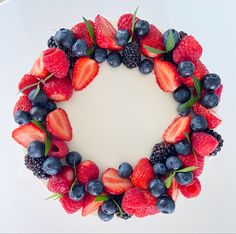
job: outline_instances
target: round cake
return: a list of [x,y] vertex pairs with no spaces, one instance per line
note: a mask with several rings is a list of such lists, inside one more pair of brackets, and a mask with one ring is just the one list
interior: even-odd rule
[[135,12],[124,14],[117,20],[117,28],[101,15],[97,15],[94,21],[85,18],[70,29],[60,28],[47,42],[47,47],[34,62],[30,71],[22,77],[18,85],[20,96],[13,110],[14,120],[19,126],[12,133],[12,138],[26,149],[24,161],[27,168],[39,179],[43,180],[51,194],[47,199],[58,199],[67,213],[72,214],[80,210],[83,217],[96,212],[101,220],[108,221],[115,216],[126,220],[134,216],[139,218],[160,213],[169,214],[174,212],[178,195],[182,194],[186,198],[195,198],[201,193],[201,185],[198,177],[202,174],[206,158],[216,156],[223,146],[223,138],[214,130],[223,122],[216,114],[223,87],[220,76],[209,71],[200,60],[203,49],[195,37],[184,32],[171,29],[162,32],[153,24],[137,16],[138,7]]

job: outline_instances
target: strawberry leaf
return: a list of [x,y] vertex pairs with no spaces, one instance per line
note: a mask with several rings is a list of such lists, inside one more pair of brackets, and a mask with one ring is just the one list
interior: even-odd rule
[[53,194],[43,200],[48,200],[52,199],[56,200],[64,196],[63,194],[55,193]]
[[171,172],[167,179],[165,181],[165,185],[168,190],[171,186],[172,180],[174,178],[175,174],[174,170],[173,172]]
[[166,53],[166,51],[157,49],[146,45],[144,45],[144,48],[148,50],[150,52],[156,54],[162,54]]
[[82,17],[86,26],[90,36],[92,39],[94,44],[96,44],[96,41],[94,31],[92,26],[88,20],[84,17]]
[[109,196],[105,195],[100,195],[96,196],[97,197],[93,200],[96,202],[102,201],[106,201],[110,199]]
[[171,29],[167,39],[166,46],[166,51],[168,52],[174,49],[175,45],[174,35],[173,34],[172,30]]
[[191,167],[182,168],[184,169],[177,170],[174,172],[180,172],[184,173],[193,171],[197,169],[199,167],[193,166],[189,166]]

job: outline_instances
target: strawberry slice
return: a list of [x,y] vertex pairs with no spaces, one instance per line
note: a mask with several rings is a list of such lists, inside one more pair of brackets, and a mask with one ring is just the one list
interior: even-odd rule
[[116,30],[108,20],[103,17],[99,15],[97,15],[95,19],[95,31],[96,41],[99,47],[112,50],[121,50],[122,48],[122,47],[117,45],[115,40]]
[[32,123],[28,123],[30,124],[20,126],[12,132],[12,138],[16,141],[23,146],[27,148],[29,144],[33,141],[38,141],[45,142],[46,137],[46,133],[42,131],[42,130]]
[[57,108],[57,109],[51,112],[47,115],[46,122],[46,126],[48,131],[54,136],[62,140],[66,141],[70,141],[72,138],[72,128],[66,112],[61,108]]
[[187,117],[176,117],[174,120],[165,131],[163,135],[163,138],[165,142],[173,144],[186,138],[184,134],[184,132],[190,133],[190,125],[191,117],[189,116],[185,116]]
[[79,58],[76,62],[73,69],[72,78],[72,85],[75,90],[81,90],[88,86],[89,83],[95,78],[98,73],[99,69],[99,66],[97,62],[89,58],[85,57],[81,58]]
[[101,205],[102,205],[103,201],[100,201],[96,202],[93,200],[97,197],[95,196],[93,196],[88,193],[87,193],[84,198],[83,200],[82,211],[82,216],[87,216],[87,215],[92,213],[98,210]]
[[169,62],[161,60],[156,58],[155,60],[154,58],[154,71],[156,78],[156,80],[159,86],[163,91],[168,92],[172,92],[177,89],[180,85],[180,77],[178,72],[175,66]]
[[130,188],[133,187],[133,186],[130,179],[128,178],[123,178],[119,177],[118,172],[118,171],[112,168],[109,168],[103,173],[102,178],[102,182],[107,193],[118,195],[123,193]]
[[175,201],[177,200],[179,193],[179,189],[178,184],[175,178],[175,176],[172,180],[171,186],[167,191],[167,195],[168,195]]
[[41,56],[37,58],[33,65],[31,69],[30,74],[38,78],[42,79],[46,78],[49,74],[49,72],[45,67],[43,61],[43,54],[41,54]]

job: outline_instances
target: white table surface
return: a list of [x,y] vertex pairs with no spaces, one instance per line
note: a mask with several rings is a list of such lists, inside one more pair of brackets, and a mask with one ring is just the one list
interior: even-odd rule
[[[55,1],[39,0],[14,0],[0,4],[0,92],[0,121],[1,125],[0,144],[1,149],[0,178],[1,193],[0,198],[0,232],[5,233],[15,232],[20,233],[102,233],[160,233],[193,233],[202,232],[207,233],[236,232],[235,212],[236,206],[236,187],[235,178],[236,158],[235,149],[236,83],[236,64],[235,60],[236,48],[236,21],[235,17],[236,1],[232,0],[217,1],[211,0],[184,0],[178,1],[172,0],[143,0],[127,1],[123,0],[115,1],[105,0],[93,1],[73,0],[67,1],[59,0]],[[196,36],[204,47],[203,60],[211,72],[216,72],[221,75],[225,89],[220,106],[220,113],[223,117],[225,122],[219,129],[225,140],[225,146],[219,157],[214,159],[208,164],[207,169],[201,177],[202,187],[202,192],[198,199],[189,200],[185,199],[178,200],[176,213],[172,215],[161,215],[140,219],[135,219],[125,222],[115,219],[109,223],[103,223],[95,215],[82,219],[77,215],[67,215],[58,203],[51,201],[45,202],[44,198],[49,194],[46,188],[25,170],[23,163],[23,157],[21,149],[11,138],[11,132],[15,126],[12,116],[12,108],[16,100],[16,85],[21,75],[29,69],[31,63],[35,57],[44,46],[46,41],[52,30],[63,26],[69,27],[79,20],[82,15],[92,19],[98,12],[110,19],[116,20],[123,12],[131,12],[140,5],[140,15],[160,26],[170,27],[185,31]],[[169,20],[164,25],[160,23],[162,16]]]

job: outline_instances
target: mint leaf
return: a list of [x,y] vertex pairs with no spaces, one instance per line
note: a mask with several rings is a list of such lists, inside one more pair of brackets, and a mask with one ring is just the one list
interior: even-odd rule
[[172,180],[175,175],[175,172],[171,172],[167,179],[165,181],[165,185],[168,190],[171,186]]
[[51,145],[51,137],[48,133],[45,141],[45,156],[49,156],[48,155]]
[[178,106],[178,110],[181,111],[187,108],[192,107],[192,105],[193,105],[198,101],[200,97],[198,96],[194,96],[196,97],[192,97],[191,99],[184,103]]
[[189,135],[185,130],[184,134],[190,144],[191,144]]
[[34,94],[32,98],[34,99],[39,93],[40,91],[40,83],[38,83]]
[[191,167],[182,168],[184,169],[177,170],[174,172],[180,172],[184,173],[193,171],[197,169],[199,167],[193,166],[189,166]]
[[37,83],[34,83],[26,86],[20,90],[19,90],[18,94],[21,93],[26,90],[33,87],[38,85],[38,81]]
[[139,7],[137,7],[133,15],[132,20],[131,30],[132,34],[128,42],[130,42],[128,43],[132,42],[134,32],[134,28],[137,14]]
[[47,133],[48,133],[46,129],[41,123],[42,122],[40,122],[36,120],[31,120],[32,123],[38,127],[43,131]]
[[106,201],[110,199],[109,196],[105,195],[100,195],[96,196],[97,197],[93,200],[96,202],[102,201]]
[[150,52],[156,54],[163,54],[167,52],[162,50],[161,50],[145,45],[144,44],[144,48],[148,50]]
[[166,46],[166,51],[168,52],[174,49],[175,45],[174,35],[173,34],[172,30],[171,29],[167,39]]
[[124,211],[123,210],[117,202],[113,199],[112,198],[113,201],[116,205],[119,211],[121,219],[122,217],[123,219],[124,213]]
[[44,200],[48,200],[52,199],[56,200],[64,196],[63,194],[55,193],[50,196],[44,199]]
[[198,165],[198,161],[196,153],[193,147],[192,146],[189,135],[185,130],[184,134],[190,145],[192,149],[193,154],[194,154],[195,161]]
[[201,84],[199,80],[196,76],[192,76],[192,77],[196,91],[198,96],[200,97],[201,93]]
[[96,41],[94,31],[92,26],[88,20],[84,17],[82,17],[87,28],[90,36],[92,39],[94,44],[96,44]]
[[90,56],[91,55],[92,55],[95,49],[95,46],[91,46],[93,47],[88,48],[86,52],[86,55]]

